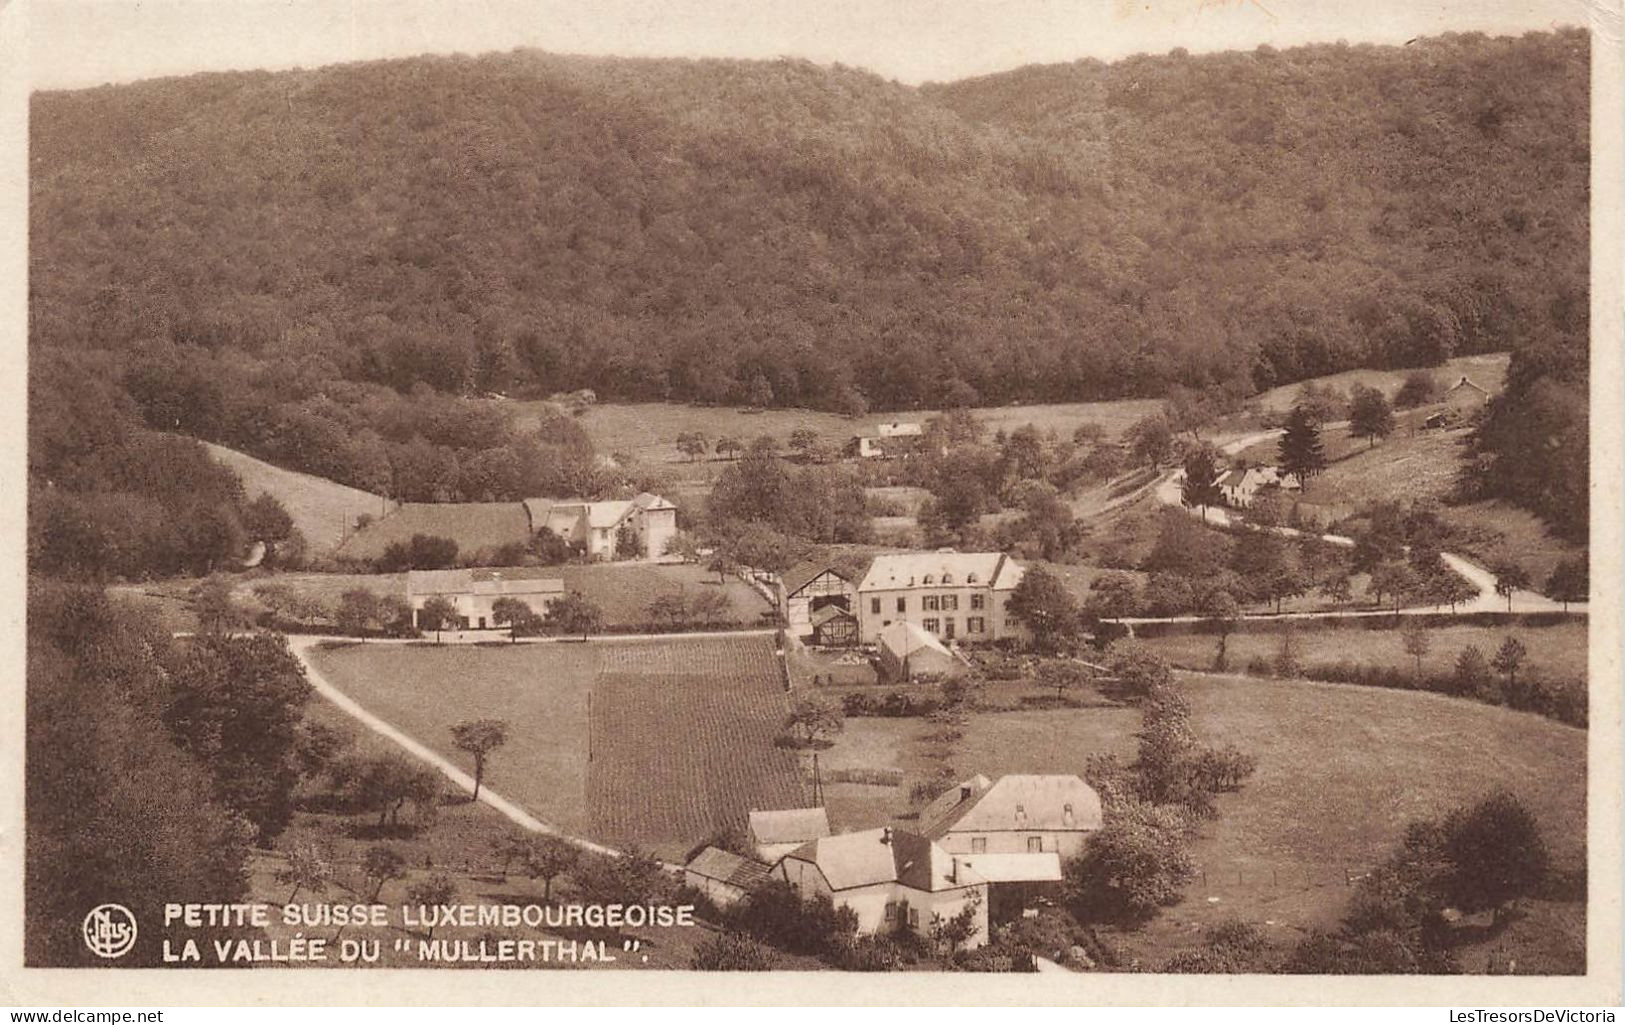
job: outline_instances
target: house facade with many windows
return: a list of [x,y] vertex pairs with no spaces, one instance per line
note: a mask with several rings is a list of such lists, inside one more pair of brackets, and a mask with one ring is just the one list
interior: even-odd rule
[[1003,553],[967,553],[940,551],[877,556],[856,589],[860,640],[866,644],[876,643],[882,631],[895,623],[910,623],[945,642],[984,643],[1010,637],[1026,636],[1024,627],[1006,611],[1006,601],[1023,575],[1022,567]]
[[450,629],[477,630],[499,629],[500,625],[494,620],[493,605],[501,598],[513,598],[522,602],[538,615],[544,615],[551,602],[565,594],[564,582],[547,571],[520,568],[481,569],[414,570],[407,573],[407,600],[413,610],[413,625],[424,628],[418,615],[430,598],[444,598],[454,607],[456,619],[446,627]]

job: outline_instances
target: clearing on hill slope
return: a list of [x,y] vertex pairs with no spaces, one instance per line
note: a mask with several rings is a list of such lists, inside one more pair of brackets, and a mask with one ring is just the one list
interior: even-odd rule
[[379,517],[395,507],[395,503],[381,496],[319,477],[282,468],[221,445],[203,442],[213,457],[238,475],[250,499],[261,492],[271,494],[285,507],[313,554],[328,554],[337,549],[354,529],[357,518],[363,515]]

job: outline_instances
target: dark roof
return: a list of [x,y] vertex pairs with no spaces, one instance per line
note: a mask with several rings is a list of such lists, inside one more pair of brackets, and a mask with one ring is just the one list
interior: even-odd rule
[[850,581],[829,563],[823,562],[804,562],[788,570],[782,578],[785,597],[792,596],[819,576],[827,572],[839,578],[850,585]]
[[833,619],[837,618],[856,619],[849,611],[837,605],[823,605],[810,616],[813,626],[821,626]]
[[685,866],[686,870],[706,878],[747,889],[753,888],[767,879],[770,873],[767,866],[713,846],[707,846]]

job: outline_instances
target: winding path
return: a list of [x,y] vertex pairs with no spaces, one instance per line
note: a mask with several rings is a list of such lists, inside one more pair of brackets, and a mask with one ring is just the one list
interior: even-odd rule
[[[366,709],[331,683],[322,673],[310,656],[311,650],[319,644],[334,638],[311,635],[289,634],[287,640],[291,652],[304,668],[307,679],[319,694],[373,732],[391,741],[416,758],[430,765],[462,789],[472,793],[476,787],[473,777],[419,741],[393,726]],[[521,807],[485,785],[480,785],[478,799],[515,824],[529,831],[558,838],[582,850],[610,856],[622,856],[622,851],[562,831],[539,820]],[[667,870],[680,870],[681,866],[662,862]]]
[[[1458,554],[1442,551],[1441,556],[1446,565],[1478,589],[1477,596],[1447,611],[1451,614],[1567,611],[1586,616],[1588,609],[1586,602],[1571,602],[1567,607],[1534,591],[1521,589],[1513,590],[1510,601],[1495,592],[1495,574],[1488,569]],[[1156,485],[1155,495],[1163,503],[1199,516],[1201,510],[1184,507],[1181,494],[1183,470],[1172,470]],[[1218,449],[1225,455],[1234,455],[1252,446],[1283,434],[1280,428],[1248,434],[1221,444]],[[1370,610],[1340,610],[1323,612],[1283,614],[1269,618],[1323,618],[1392,615],[1392,611]],[[1290,537],[1313,536],[1324,542],[1347,547],[1354,546],[1354,539],[1343,535],[1327,534],[1314,535],[1289,527],[1254,527]],[[1208,522],[1221,526],[1252,526],[1219,506],[1207,509]],[[1445,610],[1438,606],[1401,608],[1398,614],[1436,614]],[[1181,621],[1185,616],[1152,620],[1124,620],[1128,622]]]

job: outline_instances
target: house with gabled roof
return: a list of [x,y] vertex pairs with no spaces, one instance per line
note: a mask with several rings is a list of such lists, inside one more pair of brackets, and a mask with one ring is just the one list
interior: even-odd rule
[[860,932],[875,933],[903,931],[928,932],[935,916],[946,920],[972,908],[973,933],[964,946],[977,947],[988,941],[987,882],[933,841],[914,833],[888,827],[819,838],[799,847],[776,862],[772,874],[788,883],[803,899],[823,895],[855,914]]
[[831,832],[826,810],[822,807],[750,811],[748,817],[748,838],[757,855],[763,862],[770,864],[809,841],[828,836]]
[[[821,612],[825,613],[823,622],[829,622],[829,609],[842,611],[852,618],[852,638],[848,643],[857,643],[857,625],[853,606],[855,602],[855,588],[846,575],[828,563],[819,561],[804,561],[785,572],[780,579],[778,587],[780,611],[789,633],[805,641],[813,640],[820,624],[814,618]],[[828,642],[814,640],[821,645]]]
[[929,552],[914,552],[876,556],[856,589],[861,642],[876,643],[882,631],[896,622],[911,623],[945,642],[983,643],[1027,634],[1023,625],[1006,610],[1006,601],[1024,574],[1021,566],[1002,552],[964,553],[948,549]]
[[1011,774],[992,781],[983,774],[969,778],[936,798],[921,811],[918,822],[922,833],[957,855],[1045,856],[1042,866],[1034,859],[1034,873],[1047,877],[1048,865],[1080,854],[1089,836],[1103,826],[1103,809],[1098,793],[1078,776],[1066,774],[1043,775]]
[[[523,501],[532,536],[546,529],[580,550],[590,559],[608,561],[624,558],[637,558],[650,561],[662,558],[676,531],[676,506],[661,496],[643,492],[629,500],[591,501],[576,499],[529,498]],[[636,555],[628,551],[636,547]]]
[[1442,399],[1447,408],[1463,416],[1475,413],[1486,406],[1491,396],[1489,391],[1472,381],[1466,375],[1462,375],[1457,383],[1447,390]]

